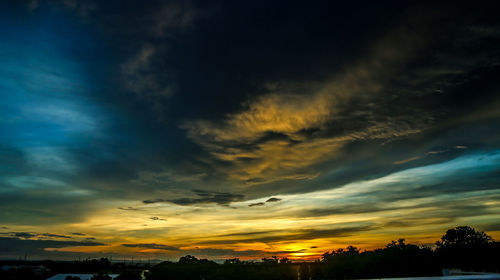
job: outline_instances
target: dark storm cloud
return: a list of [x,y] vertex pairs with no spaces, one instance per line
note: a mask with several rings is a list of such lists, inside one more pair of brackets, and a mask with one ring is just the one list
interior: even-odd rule
[[233,202],[242,201],[245,197],[244,195],[221,192],[213,192],[201,190],[193,190],[191,191],[199,197],[195,198],[189,198],[167,199],[158,199],[144,200],[143,203],[148,204],[164,202],[167,202],[185,206],[190,205],[202,204],[213,203],[220,205],[226,206]]
[[123,244],[120,246],[128,247],[139,248],[154,249],[172,251],[177,251],[180,249],[172,246],[162,244],[150,243],[146,244],[142,243],[143,244]]

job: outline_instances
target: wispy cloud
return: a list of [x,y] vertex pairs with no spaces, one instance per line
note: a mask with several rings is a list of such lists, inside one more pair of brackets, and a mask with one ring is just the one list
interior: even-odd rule
[[150,249],[164,250],[171,251],[175,251],[179,250],[179,249],[175,247],[162,244],[150,243],[144,244],[146,243],[141,243],[137,244],[122,244],[122,246],[127,247],[143,248]]

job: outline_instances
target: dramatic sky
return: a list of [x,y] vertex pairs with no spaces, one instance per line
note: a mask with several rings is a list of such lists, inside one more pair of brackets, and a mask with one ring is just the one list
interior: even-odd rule
[[65,259],[92,257],[174,259],[187,254],[214,259],[234,258],[253,259],[274,255],[299,259],[316,258],[325,251],[350,245],[372,250],[400,237],[417,244],[433,244],[447,229],[468,224],[500,240],[500,20],[495,2],[473,1],[463,6],[456,1],[436,3],[362,1],[34,1],[0,1],[0,258]]

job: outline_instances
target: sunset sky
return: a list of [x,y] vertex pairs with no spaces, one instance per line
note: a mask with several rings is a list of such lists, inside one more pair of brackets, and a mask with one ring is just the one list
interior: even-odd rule
[[416,4],[405,1],[119,1],[0,1],[0,259],[68,259],[98,257],[175,260],[187,254],[218,260],[227,258],[258,259],[274,255],[298,259],[316,259],[325,251],[352,245],[368,250],[378,248],[399,237],[420,245],[434,244],[449,228],[467,224],[500,240],[500,19],[495,1],[451,2]]

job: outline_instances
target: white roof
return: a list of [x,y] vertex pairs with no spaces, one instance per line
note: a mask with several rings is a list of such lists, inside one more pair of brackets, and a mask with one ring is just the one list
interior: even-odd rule
[[[64,279],[68,276],[78,277],[82,280],[90,280],[93,276],[95,274],[57,274],[47,279],[48,280],[66,280]],[[117,274],[109,274],[109,276],[113,279],[114,279],[119,275]]]

